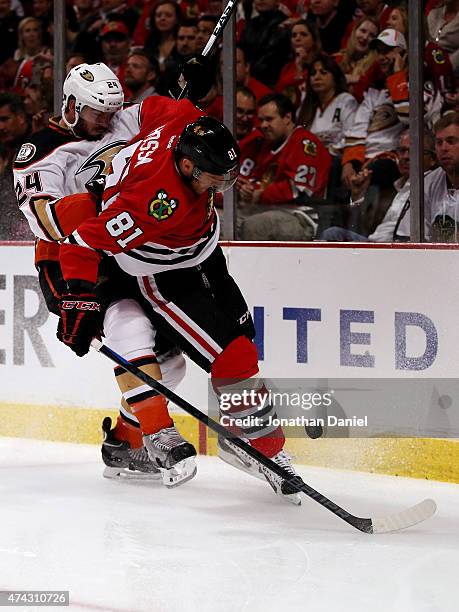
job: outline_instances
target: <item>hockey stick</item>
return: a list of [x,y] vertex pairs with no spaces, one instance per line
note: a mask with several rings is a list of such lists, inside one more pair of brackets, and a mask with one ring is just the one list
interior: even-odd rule
[[398,513],[382,518],[360,518],[348,512],[311,487],[298,476],[293,477],[283,468],[239,438],[235,437],[224,427],[190,404],[170,390],[96,339],[92,339],[91,346],[128,372],[132,374],[218,434],[239,450],[239,456],[249,456],[282,478],[298,492],[302,492],[346,522],[355,528],[366,533],[385,533],[403,529],[425,520],[433,515],[437,509],[434,500],[427,499],[412,507]]
[[[229,0],[212,33],[201,54],[202,57],[207,57],[213,50],[224,29],[235,9],[237,5],[237,0]],[[189,91],[189,85],[187,82],[182,89],[177,99],[180,100],[186,97]],[[179,84],[183,76],[182,74],[179,79]]]

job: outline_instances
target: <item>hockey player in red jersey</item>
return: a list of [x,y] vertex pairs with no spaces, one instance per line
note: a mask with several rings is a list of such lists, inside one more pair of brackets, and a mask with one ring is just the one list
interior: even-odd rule
[[[104,64],[81,64],[70,72],[64,83],[62,116],[51,119],[48,128],[36,134],[23,144],[17,156],[14,166],[15,187],[19,204],[38,240],[35,259],[41,288],[49,310],[58,315],[58,303],[65,286],[59,264],[59,241],[73,231],[83,220],[96,214],[96,198],[80,193],[104,179],[115,154],[139,132],[141,121],[147,108],[154,107],[150,112],[166,117],[155,97],[145,100],[143,104],[122,109],[124,96],[118,79]],[[119,282],[121,271],[110,265],[111,284],[104,286],[104,331],[111,344],[127,358],[156,378],[161,376],[158,366],[159,359],[164,382],[175,387],[184,375],[185,363],[182,355],[176,350],[163,345],[163,355],[158,355],[154,350],[157,340],[153,326],[137,302],[131,298],[127,281]],[[160,474],[145,452],[137,418],[129,412],[129,401],[139,386],[138,381],[117,368],[114,373],[124,398],[116,426],[112,431],[109,417],[104,420],[103,428],[106,438],[102,446],[102,457],[107,466],[104,473],[107,477],[147,475],[158,478]],[[154,393],[143,392],[142,397],[145,404],[154,400]]]
[[[90,341],[98,330],[100,303],[94,289],[101,251],[112,253],[122,269],[129,274],[135,276],[145,301],[152,310],[156,326],[176,340],[194,361],[209,373],[217,394],[229,389],[263,391],[263,382],[254,378],[258,372],[257,350],[253,343],[254,327],[247,305],[238,287],[228,272],[223,254],[218,244],[219,222],[214,206],[219,193],[233,185],[239,173],[240,155],[238,145],[225,126],[213,118],[205,117],[188,101],[164,100],[174,117],[166,122],[154,114],[146,114],[140,140],[126,147],[114,159],[103,197],[103,211],[98,217],[85,221],[67,239],[61,250],[61,265],[69,289],[60,302],[61,317],[58,329],[58,338],[81,354],[89,349]],[[168,436],[168,414],[165,399],[157,396],[156,411],[144,411],[141,402],[130,406],[140,422],[149,456],[161,467],[174,465],[176,460],[173,455],[176,445]],[[249,407],[243,406],[244,415],[258,416],[255,426],[242,428],[240,433],[256,448],[290,471],[295,473],[283,448],[285,440],[282,430],[270,422],[275,414],[273,406],[263,407],[255,400]],[[295,491],[281,479],[263,468],[259,468],[276,492],[298,504],[299,498]],[[234,419],[241,415],[241,407],[232,406],[231,413]],[[235,464],[238,458],[227,456]]]

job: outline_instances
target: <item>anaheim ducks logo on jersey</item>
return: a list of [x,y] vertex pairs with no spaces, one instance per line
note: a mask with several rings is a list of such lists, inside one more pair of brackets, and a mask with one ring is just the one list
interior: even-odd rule
[[78,169],[75,174],[77,175],[89,170],[94,170],[92,175],[87,178],[89,179],[85,182],[86,187],[88,183],[96,181],[102,177],[106,177],[110,172],[111,163],[116,154],[126,145],[126,141],[120,141],[122,140],[110,143],[99,149],[86,159],[82,165]]
[[85,70],[79,73],[82,78],[87,81],[92,82],[94,81],[94,76],[89,70]]
[[179,202],[175,199],[169,198],[167,192],[161,189],[157,193],[154,199],[149,203],[148,208],[148,215],[154,217],[158,221],[162,221],[167,219],[171,217],[178,206]]
[[389,104],[383,104],[375,109],[374,113],[371,120],[368,130],[369,134],[370,133],[378,132],[387,129],[396,125],[399,121],[396,111],[393,105],[388,103]]

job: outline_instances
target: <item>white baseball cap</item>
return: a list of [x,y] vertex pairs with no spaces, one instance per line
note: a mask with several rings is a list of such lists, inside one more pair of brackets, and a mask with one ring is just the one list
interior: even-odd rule
[[381,43],[389,47],[399,47],[407,51],[407,43],[404,35],[400,32],[396,30],[391,28],[387,28],[380,33],[377,38],[373,39],[368,46],[372,49],[376,49],[378,47],[378,43]]

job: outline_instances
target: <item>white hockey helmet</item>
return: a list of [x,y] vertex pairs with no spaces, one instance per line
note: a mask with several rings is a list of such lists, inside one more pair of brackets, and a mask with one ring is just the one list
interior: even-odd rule
[[[64,81],[63,92],[62,117],[67,126],[71,129],[76,125],[84,106],[103,112],[116,112],[122,108],[124,100],[124,94],[119,80],[113,72],[103,63],[90,64],[84,63],[73,68],[69,73]],[[71,123],[65,118],[65,113],[70,95],[75,98],[75,120]]]

